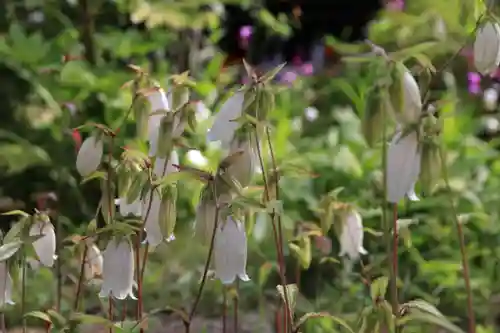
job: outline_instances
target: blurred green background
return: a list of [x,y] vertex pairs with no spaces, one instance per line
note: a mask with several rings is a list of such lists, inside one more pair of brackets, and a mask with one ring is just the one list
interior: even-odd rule
[[[0,211],[51,207],[60,226],[64,247],[60,256],[63,285],[62,312],[71,309],[79,265],[70,236],[83,232],[95,213],[99,199],[99,185],[92,182],[83,184],[75,169],[76,149],[74,128],[88,121],[104,123],[112,127],[120,122],[131,101],[130,90],[119,88],[134,75],[125,64],[132,63],[142,67],[164,85],[168,76],[189,68],[196,82],[195,98],[201,100],[196,133],[189,135],[188,144],[197,150],[179,149],[181,164],[214,171],[221,155],[217,148],[205,143],[205,134],[219,105],[218,98],[235,79],[236,70],[220,70],[225,56],[212,47],[223,33],[219,14],[200,11],[201,0],[167,1],[97,1],[3,0],[0,8]],[[332,190],[343,188],[338,196],[339,200],[357,205],[362,213],[365,229],[365,247],[369,253],[349,273],[337,254],[340,248],[333,232],[326,238],[311,237],[312,249],[301,262],[286,248],[288,280],[299,284],[298,315],[312,311],[327,311],[352,323],[362,309],[372,301],[364,279],[388,274],[380,223],[380,149],[369,148],[362,134],[360,126],[368,90],[372,84],[370,72],[360,64],[339,62],[328,69],[320,69],[316,75],[300,77],[289,85],[277,83],[277,108],[271,116],[274,126],[273,137],[278,160],[296,169],[281,180],[285,212],[285,235],[290,240],[308,223],[319,224],[321,200]],[[500,164],[495,136],[499,126],[497,110],[484,110],[481,90],[496,89],[496,77],[483,79],[474,90],[468,79],[470,68],[466,47],[454,60],[453,65],[440,73],[432,90],[432,99],[437,101],[444,126],[442,136],[448,149],[451,186],[459,196],[458,211],[465,226],[475,310],[480,332],[494,332],[499,310],[500,208]],[[462,278],[458,241],[441,185],[433,193],[421,194],[421,201],[400,203],[400,217],[413,221],[401,232],[400,261],[400,297],[403,301],[422,298],[435,305],[459,326],[466,325],[466,295]],[[369,39],[391,52],[427,41],[433,42],[417,52],[423,56],[406,63],[412,72],[422,78],[430,59],[437,70],[466,43],[484,6],[480,0],[408,0],[404,11],[384,10],[369,27]],[[177,240],[158,249],[148,263],[144,287],[146,311],[162,309],[160,331],[170,332],[166,325],[177,322],[169,309],[190,308],[196,291],[207,252],[191,238],[194,214],[201,187],[198,183],[186,181],[182,185],[178,207]],[[248,272],[252,281],[240,284],[239,296],[242,321],[247,317],[251,328],[256,321],[269,322],[273,328],[278,278],[270,225],[258,215],[250,222]],[[56,288],[54,271],[43,268],[29,271],[27,310],[46,309],[54,306]],[[221,315],[222,289],[218,281],[209,281],[203,296],[199,314],[207,322]],[[304,327],[307,332],[343,332],[330,319],[313,319]],[[89,313],[102,313],[97,286],[85,288],[85,306]],[[135,125],[132,117],[120,130],[118,146],[123,147],[133,138]],[[20,323],[20,308],[18,303],[5,309],[8,328]],[[283,23],[261,12],[259,17],[277,33],[286,33]],[[118,302],[117,310],[133,315],[135,302]],[[440,332],[433,325],[408,327],[407,332]],[[7,230],[12,217],[1,217],[2,229]],[[339,45],[330,39],[341,52],[349,47]],[[138,27],[127,23],[130,19],[135,23],[145,23]]]

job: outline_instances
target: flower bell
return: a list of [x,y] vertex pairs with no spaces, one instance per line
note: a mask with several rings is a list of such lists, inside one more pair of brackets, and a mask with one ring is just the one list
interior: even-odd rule
[[236,221],[231,217],[227,217],[226,223],[221,223],[218,227],[216,232],[214,248],[214,255],[215,277],[221,280],[222,284],[231,284],[238,278],[243,281],[249,281],[250,279],[246,273],[247,251],[247,241],[245,228],[242,222]]
[[11,305],[15,304],[12,300],[12,279],[7,266],[6,262],[0,262],[0,306],[3,306],[7,304]]
[[101,162],[103,154],[103,142],[95,136],[91,136],[84,140],[77,155],[76,164],[76,168],[80,175],[84,177],[88,175],[97,170]]
[[30,236],[42,236],[32,243],[36,254],[41,264],[47,267],[52,267],[57,256],[55,255],[56,249],[56,237],[53,225],[48,219],[38,219],[31,227],[29,233]]
[[214,142],[215,141],[220,141],[222,148],[226,149],[230,147],[234,135],[239,126],[237,119],[241,117],[244,104],[244,92],[237,92],[227,100],[221,107],[220,111],[215,115],[215,119],[212,126],[209,130],[207,136],[208,141]]
[[407,136],[401,137],[403,132],[399,131],[393,138],[388,148],[387,155],[387,181],[386,185],[387,191],[387,200],[391,203],[396,203],[404,197],[406,193],[411,193],[412,187],[418,179],[420,168],[420,162],[421,156],[417,134],[416,132],[410,132]]
[[[170,111],[170,104],[168,100],[166,92],[160,88],[155,91],[147,96],[148,101],[149,101],[152,113],[159,111]],[[148,137],[150,138],[155,136],[160,124],[160,120],[164,115],[160,113],[149,116],[148,127],[148,133],[149,133]]]
[[122,300],[128,297],[135,299],[133,294],[134,278],[134,252],[129,240],[125,238],[120,239],[112,238],[103,253],[103,281],[99,295],[101,297],[113,296],[114,298]]
[[355,260],[359,259],[360,254],[367,254],[367,252],[363,246],[363,241],[364,235],[361,215],[353,209],[347,212],[343,221],[342,230],[340,237],[340,245],[341,249],[339,255],[340,257],[345,255],[351,260]]
[[103,273],[103,257],[100,251],[96,244],[90,243],[92,244],[87,244],[85,256],[84,271],[85,280],[89,281],[97,277],[101,277]]
[[488,22],[478,29],[473,47],[474,63],[477,71],[484,75],[488,75],[496,71],[500,63],[500,26],[496,23]]

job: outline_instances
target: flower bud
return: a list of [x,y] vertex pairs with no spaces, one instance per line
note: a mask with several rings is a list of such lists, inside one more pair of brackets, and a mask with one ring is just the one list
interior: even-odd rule
[[214,248],[214,255],[215,277],[221,280],[222,284],[231,284],[238,278],[243,281],[249,281],[250,279],[246,273],[247,251],[247,239],[244,225],[240,221],[235,221],[232,217],[228,217],[225,223],[220,223],[216,232]]
[[393,83],[390,88],[390,95],[392,106],[394,110],[396,118],[401,124],[410,124],[418,122],[422,109],[421,95],[419,87],[416,81],[408,69],[400,63],[398,63],[393,70]]
[[177,190],[177,186],[174,184],[165,187],[162,194],[161,203],[159,209],[159,222],[161,234],[169,238],[173,238],[176,221],[176,216]]
[[474,62],[477,71],[484,75],[492,74],[498,67],[500,63],[500,27],[497,23],[491,22],[487,22],[477,30],[476,38],[474,44],[473,50]]
[[43,236],[32,243],[36,254],[41,264],[47,267],[52,267],[57,256],[55,255],[56,249],[56,237],[53,225],[48,218],[43,218],[37,219],[32,225],[29,232],[29,236]]
[[239,126],[237,119],[241,117],[243,108],[244,98],[244,92],[237,92],[232,96],[221,106],[220,110],[216,115],[212,126],[208,132],[207,137],[209,141],[220,141],[223,148],[227,149],[230,145],[236,130]]
[[236,154],[234,159],[227,168],[226,172],[230,175],[231,179],[236,180],[242,188],[248,186],[253,176],[255,169],[255,154],[250,140],[240,140],[236,138],[234,139],[229,152],[229,156]]
[[76,165],[77,170],[81,176],[85,177],[89,175],[93,172],[97,170],[101,162],[103,154],[103,142],[95,136],[91,136],[84,140],[81,146],[77,156]]
[[12,279],[10,274],[8,270],[8,267],[6,262],[0,262],[0,306],[3,306],[2,307],[7,304],[11,305],[15,304],[12,300]]
[[165,236],[162,232],[160,225],[160,213],[161,199],[158,193],[155,191],[153,194],[152,199],[149,192],[144,200],[143,209],[144,228],[146,232],[146,242],[153,248],[161,244],[164,240]]
[[431,139],[427,139],[422,144],[422,151],[420,173],[420,182],[422,186],[424,193],[430,194],[439,177],[441,170],[439,148],[438,144]]
[[347,255],[350,260],[355,260],[359,259],[360,254],[367,254],[367,251],[364,249],[363,244],[364,233],[363,228],[361,215],[356,211],[351,209],[343,213],[342,225],[340,237],[340,245],[341,249],[339,255],[340,256]]
[[136,136],[142,139],[148,137],[148,130],[150,118],[149,114],[149,110],[148,106],[144,100],[144,97],[138,97],[138,100],[134,103],[133,108],[134,117],[136,125]]
[[112,296],[117,299],[123,300],[128,296],[133,299],[135,299],[133,294],[134,276],[134,252],[129,240],[125,238],[120,239],[114,238],[109,241],[109,242],[103,254],[103,281],[99,295],[101,297],[105,297]]
[[212,238],[216,216],[216,201],[212,197],[209,192],[210,189],[207,187],[204,191],[196,212],[195,231],[195,236],[200,240],[203,245],[207,245],[210,244]]
[[189,102],[189,98],[190,92],[188,86],[184,85],[176,85],[170,90],[168,95],[169,99],[171,102],[173,111],[177,110]]
[[387,182],[386,186],[387,192],[387,200],[392,203],[396,203],[404,197],[412,189],[412,185],[417,181],[420,162],[420,154],[418,138],[416,132],[413,131],[402,138],[403,132],[398,132],[393,138],[388,148],[387,155]]

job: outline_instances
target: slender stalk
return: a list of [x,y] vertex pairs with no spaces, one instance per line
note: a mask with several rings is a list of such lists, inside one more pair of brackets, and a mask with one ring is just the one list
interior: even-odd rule
[[240,280],[236,280],[235,286],[236,292],[233,298],[233,313],[234,311],[233,318],[233,333],[238,333],[239,329],[239,281]]
[[26,312],[26,278],[27,280],[26,271],[26,264],[27,266],[26,258],[26,254],[24,246],[22,248],[21,271],[22,269],[21,276],[22,274],[21,289],[21,304],[22,326],[22,332],[25,333],[27,332],[27,321],[25,316]]
[[76,285],[76,290],[74,304],[73,308],[75,312],[78,311],[79,301],[82,289],[83,289],[84,272],[85,268],[85,263],[87,259],[87,244],[88,243],[84,242],[83,254],[81,263],[80,268],[77,286]]
[[[112,296],[108,296],[108,318],[111,323],[114,321],[113,312],[113,301]],[[113,327],[112,324],[109,328],[109,333],[113,333]]]
[[[284,297],[286,309],[286,313],[284,317],[284,331],[288,333],[290,325],[288,325],[288,322],[292,323],[291,315],[290,310],[288,296],[286,285],[287,286],[285,274],[285,265],[284,258],[282,250],[282,233],[278,230],[281,225],[276,222],[276,212],[273,210],[270,214],[272,222],[273,236],[277,254],[278,258],[279,274],[284,293]],[[267,177],[263,158],[260,145],[260,140],[257,129],[255,129],[256,142],[256,146],[260,165],[262,172],[262,176],[265,188],[265,194],[266,202],[270,202],[270,196],[269,194],[271,190]],[[277,169],[273,162],[273,170],[277,173]],[[280,185],[276,182],[276,187]],[[278,195],[277,188],[276,189],[276,195]],[[270,141],[268,145],[271,145]]]
[[0,328],[2,332],[3,333],[7,333],[6,325],[5,320],[5,313],[2,311],[0,314]]
[[223,286],[223,292],[222,290],[223,295],[222,314],[222,332],[225,333],[227,332],[227,328],[226,330],[227,324],[227,290],[225,286]]
[[446,164],[446,155],[443,146],[441,145],[439,150],[441,163],[441,170],[447,193],[449,194],[445,197],[449,199],[449,204],[452,215],[457,231],[461,256],[463,277],[467,296],[468,328],[468,333],[475,333],[476,331],[475,316],[473,306],[473,298],[470,280],[470,273],[469,269],[467,251],[466,249],[464,233],[462,224],[459,220],[453,197],[453,192],[450,185],[449,180],[448,172]]
[[[220,209],[219,204],[217,201],[214,216],[214,222],[213,227],[209,249],[203,273],[202,278],[195,300],[188,317],[188,321],[185,325],[185,332],[188,333],[190,332],[190,325],[200,301],[203,290],[206,283],[208,272],[210,265],[214,249],[216,232],[217,230],[219,218],[219,211]],[[217,197],[214,187],[214,197],[218,198]]]
[[[398,305],[399,303],[397,286],[398,268],[398,237],[399,237],[397,228],[398,212],[398,205],[393,203],[393,208],[392,231],[393,235],[392,252],[392,265],[393,277],[395,286],[393,286],[394,290],[394,296],[395,300],[394,304]],[[398,314],[398,308],[396,308],[396,317]]]

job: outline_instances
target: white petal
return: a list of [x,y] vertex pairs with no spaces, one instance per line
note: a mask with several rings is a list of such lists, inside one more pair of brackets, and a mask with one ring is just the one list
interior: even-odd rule
[[163,89],[158,89],[158,90],[148,96],[147,98],[149,102],[151,107],[151,111],[154,112],[164,110],[166,111],[171,109],[170,108],[169,102],[167,96],[167,95]]
[[87,247],[85,262],[84,268],[85,276],[86,280],[90,280],[97,276],[101,276],[103,273],[103,257],[101,252],[95,243]]
[[244,100],[244,92],[237,92],[226,101],[222,106],[219,112],[217,113],[213,124],[207,135],[208,141],[220,141],[223,147],[228,148],[230,144],[235,132],[239,125],[238,121],[232,121],[239,118],[242,112]]
[[405,109],[403,111],[404,123],[412,123],[417,122],[421,114],[422,108],[421,96],[419,87],[415,79],[411,73],[406,69],[403,76],[403,87],[404,105]]
[[498,92],[495,88],[489,88],[484,91],[483,100],[483,102],[484,106],[487,111],[495,111],[498,105],[497,103],[498,101]]
[[346,255],[352,260],[358,259],[360,254],[365,254],[366,252],[363,246],[363,241],[364,235],[361,215],[357,211],[352,211],[347,214],[343,225],[342,232],[340,237],[340,241],[341,251],[339,255]]
[[115,270],[113,273],[114,282],[112,290],[112,295],[118,299],[124,299],[128,296],[133,296],[132,290],[134,282],[134,253],[130,242],[126,239],[122,239],[117,245],[115,249],[114,259],[116,263]]
[[396,203],[403,198],[406,193],[410,191],[411,187],[415,180],[415,172],[416,164],[420,164],[418,149],[418,141],[416,132],[413,132],[400,139],[401,133],[396,134],[388,148],[387,157],[387,200],[392,203]]
[[230,216],[226,222],[218,227],[215,240],[214,251],[215,276],[221,280],[225,284],[232,283],[236,277],[240,277],[244,281],[250,280],[249,279],[246,273],[247,249],[247,240],[244,225],[238,221],[234,221]]
[[29,232],[30,236],[43,235],[42,237],[33,242],[33,246],[41,264],[48,267],[52,267],[54,262],[55,257],[56,245],[56,238],[54,229],[53,225],[49,222],[37,221],[31,227]]
[[97,170],[101,162],[103,154],[103,143],[101,140],[97,140],[93,135],[84,140],[81,146],[77,156],[76,162],[76,166],[77,170],[81,176],[87,176],[93,172]]
[[484,75],[488,75],[496,70],[500,62],[500,26],[496,23],[488,22],[479,28],[476,34],[476,39],[474,43],[474,63],[477,70]]
[[138,199],[128,205],[126,197],[122,198],[116,199],[115,202],[119,205],[119,209],[120,215],[124,217],[130,215],[137,216],[141,216],[142,209],[142,205],[140,200]]

